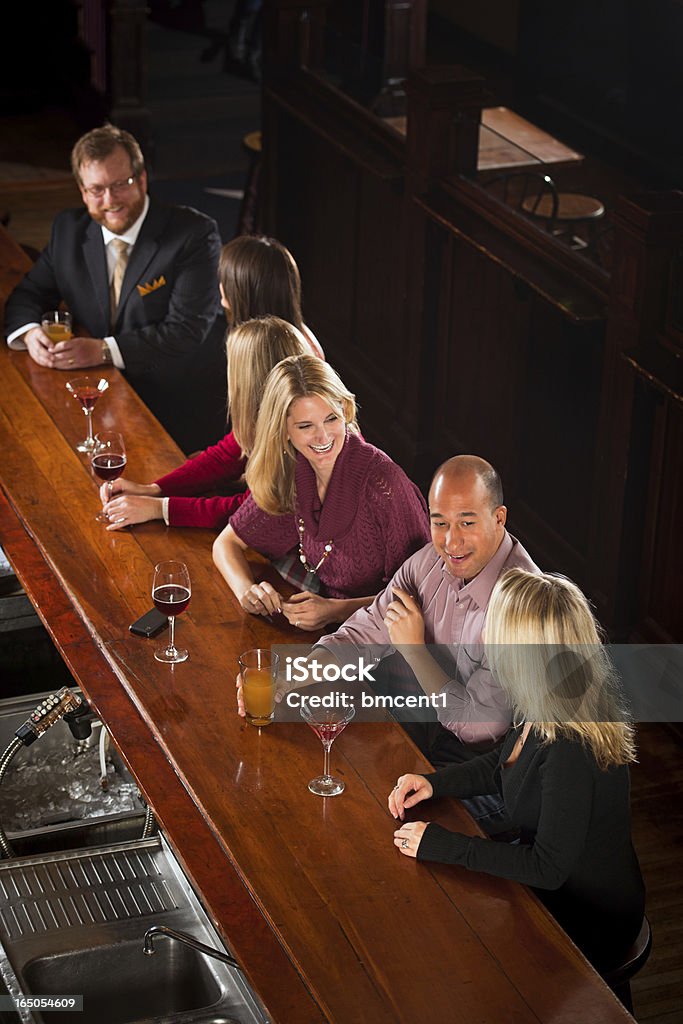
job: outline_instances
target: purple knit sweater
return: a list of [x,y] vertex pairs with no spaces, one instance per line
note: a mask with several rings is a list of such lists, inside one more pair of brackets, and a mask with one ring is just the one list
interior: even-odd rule
[[306,459],[298,453],[296,469],[296,512],[274,517],[262,511],[250,496],[232,517],[231,525],[238,537],[255,550],[271,559],[278,559],[297,549],[299,540],[298,519],[303,517],[305,529],[303,545],[308,564],[316,565],[322,557],[326,543],[333,542],[333,549],[318,571],[323,596],[342,598],[371,596],[381,590],[401,564],[430,539],[426,504],[419,490],[386,454],[353,434],[349,434],[344,447],[335,463],[323,505],[319,501],[314,471]]

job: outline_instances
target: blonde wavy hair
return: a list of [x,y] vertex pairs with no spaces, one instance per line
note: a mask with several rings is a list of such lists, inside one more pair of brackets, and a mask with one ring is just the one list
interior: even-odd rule
[[253,448],[256,430],[256,422],[265,384],[270,371],[283,359],[310,351],[301,333],[290,324],[275,316],[265,316],[247,321],[229,331],[226,344],[227,351],[228,413],[231,418],[233,434],[244,455],[249,456]]
[[335,371],[325,362],[313,355],[305,354],[284,359],[271,370],[265,386],[257,423],[255,438],[246,473],[247,484],[257,505],[268,514],[276,515],[294,511],[296,498],[295,479],[296,452],[288,437],[287,419],[292,403],[300,398],[319,397],[329,405],[332,410],[342,416],[349,431],[358,433],[355,396],[347,389]]
[[516,723],[531,722],[533,730],[547,743],[561,736],[578,739],[591,750],[600,769],[635,761],[634,731],[620,696],[615,675],[587,600],[579,588],[566,578],[547,574],[534,574],[521,569],[512,569],[503,574],[494,587],[486,618],[485,649],[492,671],[511,701]]

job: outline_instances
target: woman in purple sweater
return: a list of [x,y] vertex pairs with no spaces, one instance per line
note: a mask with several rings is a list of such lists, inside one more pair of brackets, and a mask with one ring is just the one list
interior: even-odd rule
[[[254,442],[246,472],[251,494],[213,545],[214,561],[246,612],[265,615],[282,612],[297,628],[314,630],[325,624],[342,622],[357,609],[368,605],[406,559],[431,539],[425,501],[418,489],[386,454],[364,441],[358,432],[355,399],[329,365],[312,356],[304,355],[283,360],[271,372],[265,386]],[[245,552],[248,546],[269,558],[289,581],[299,585],[300,590],[287,602],[269,582],[255,583]]]
[[153,519],[164,519],[168,525],[222,529],[235,511],[244,502],[248,492],[210,497],[196,497],[220,489],[242,477],[248,455],[253,445],[256,421],[264,384],[269,372],[281,359],[311,350],[299,331],[277,317],[270,316],[248,321],[230,331],[227,342],[228,358],[228,401],[233,429],[220,441],[152,484],[141,484],[121,478],[113,483],[113,497],[107,502],[106,484],[100,494],[112,521],[107,530],[115,530]]

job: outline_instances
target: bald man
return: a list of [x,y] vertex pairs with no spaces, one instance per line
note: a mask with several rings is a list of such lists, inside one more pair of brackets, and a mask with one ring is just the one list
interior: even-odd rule
[[512,568],[540,571],[521,544],[506,531],[507,511],[499,475],[486,460],[464,454],[447,460],[436,472],[430,489],[429,502],[432,542],[410,557],[369,607],[354,613],[336,633],[323,637],[319,643],[339,661],[348,661],[370,645],[372,659],[391,657],[391,672],[383,675],[401,688],[408,676],[414,691],[437,695],[437,721],[419,721],[405,726],[425,755],[437,766],[466,760],[489,749],[501,739],[510,724],[510,711],[503,693],[491,675],[484,656],[482,631],[492,590],[501,573]]

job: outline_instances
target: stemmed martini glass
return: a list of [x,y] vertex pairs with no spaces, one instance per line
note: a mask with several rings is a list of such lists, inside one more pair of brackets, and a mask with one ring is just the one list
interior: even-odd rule
[[330,775],[330,751],[332,744],[336,738],[346,727],[355,715],[355,707],[352,703],[349,707],[331,708],[312,708],[307,704],[303,704],[300,710],[301,715],[304,720],[319,737],[324,749],[324,764],[323,775],[312,779],[308,784],[309,790],[313,793],[324,797],[335,796],[343,792],[345,788],[345,782]]
[[91,455],[97,450],[97,443],[93,435],[92,418],[93,409],[99,398],[109,388],[109,381],[104,378],[99,378],[95,376],[80,376],[66,382],[66,387],[70,394],[80,403],[88,422],[88,436],[76,446],[76,450]]

